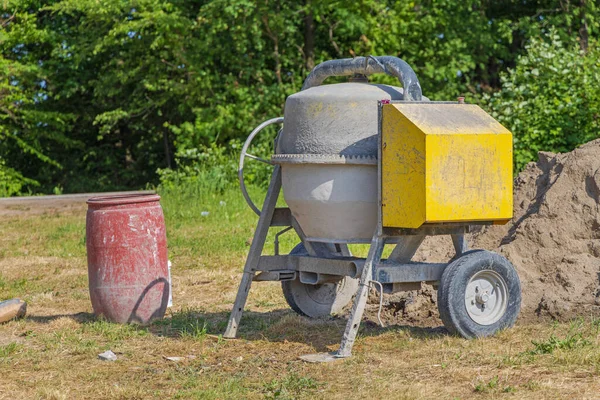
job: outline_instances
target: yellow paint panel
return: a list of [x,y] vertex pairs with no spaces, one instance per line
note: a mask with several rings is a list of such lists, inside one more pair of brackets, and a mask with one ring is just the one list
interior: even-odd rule
[[384,106],[382,113],[382,129],[384,133],[382,155],[382,187],[388,189],[382,191],[383,226],[393,226],[400,221],[408,227],[418,227],[425,222],[426,212],[425,183],[425,137],[422,132],[403,115],[392,107]]
[[508,134],[451,134],[449,135],[427,135],[426,140],[427,161],[426,172],[426,222],[475,221],[486,221],[512,218],[512,136]]
[[512,134],[508,130],[478,106],[473,104],[453,104],[433,103],[429,104],[419,103],[407,103],[402,104],[398,103],[392,105],[425,134],[430,135],[473,134],[473,135],[484,134]]
[[396,103],[382,106],[382,221],[384,226],[393,227],[416,228],[425,223],[483,221],[505,221],[512,218],[512,134],[477,106],[461,104]]

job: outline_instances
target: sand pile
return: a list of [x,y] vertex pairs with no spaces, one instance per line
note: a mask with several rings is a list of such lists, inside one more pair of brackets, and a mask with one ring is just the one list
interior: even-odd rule
[[[469,235],[470,247],[492,250],[500,253],[509,259],[517,269],[522,283],[522,318],[549,317],[564,320],[577,315],[600,314],[600,140],[595,140],[569,153],[559,154],[540,152],[538,163],[530,163],[515,181],[514,194],[514,218],[508,225],[487,227],[477,233]],[[385,315],[388,323],[423,323],[427,325],[436,324],[436,300],[429,287],[421,291],[388,296]],[[451,241],[445,237],[431,237],[424,242],[414,259],[433,262],[446,261],[454,255]]]

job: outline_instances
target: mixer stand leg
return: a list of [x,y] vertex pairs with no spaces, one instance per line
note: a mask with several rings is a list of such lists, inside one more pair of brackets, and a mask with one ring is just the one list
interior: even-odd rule
[[364,264],[357,293],[354,300],[352,311],[348,320],[341,344],[339,349],[335,355],[338,358],[343,358],[350,357],[352,350],[367,301],[373,269],[374,265],[380,261],[385,243],[385,239],[377,234],[373,238],[370,247],[367,258]]
[[302,360],[315,363],[328,362],[350,357],[353,345],[355,341],[363,314],[367,301],[374,265],[380,262],[385,242],[385,238],[376,233],[372,240],[369,251],[362,270],[358,289],[354,300],[353,307],[346,326],[339,350],[332,353],[323,353],[311,354],[300,356]]
[[281,167],[276,165],[272,174],[270,184],[262,209],[246,262],[242,278],[226,330],[223,337],[228,338],[235,338],[253,278],[256,272],[269,228],[273,217],[276,204],[281,188]]

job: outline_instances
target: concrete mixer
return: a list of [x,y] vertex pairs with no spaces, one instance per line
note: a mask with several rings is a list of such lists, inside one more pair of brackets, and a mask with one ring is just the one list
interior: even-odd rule
[[[419,289],[424,281],[437,287],[440,316],[448,332],[468,338],[487,336],[513,325],[520,311],[521,293],[519,277],[510,262],[500,255],[484,250],[470,250],[464,235],[477,226],[507,223],[512,217],[512,134],[477,105],[465,104],[463,98],[456,102],[431,101],[422,95],[420,83],[413,69],[400,58],[371,56],[329,61],[317,65],[306,79],[300,92],[287,97],[284,116],[265,121],[251,133],[242,149],[238,172],[242,194],[259,218],[233,309],[224,337],[235,338],[251,283],[255,281],[280,281],[286,301],[298,313],[315,319],[338,314],[354,300],[339,350],[332,353],[305,356],[307,361],[329,361],[350,356],[371,286],[384,293]],[[247,156],[274,165],[268,192],[260,210],[252,201],[244,184],[244,163]],[[413,262],[412,258],[427,235],[450,235],[457,254],[447,263]],[[275,152],[269,161],[247,153],[252,141],[266,126],[284,123],[275,140]],[[299,244],[287,255],[279,254],[278,237],[291,229],[299,236]],[[398,77],[402,87],[368,83],[368,75],[382,73]],[[269,227],[284,227],[277,235],[274,255],[262,255]],[[371,243],[367,258],[354,257],[347,246],[354,243]],[[328,77],[350,76],[349,82],[321,85]],[[396,246],[387,259],[381,259],[385,243]],[[281,190],[288,208],[275,207]]]

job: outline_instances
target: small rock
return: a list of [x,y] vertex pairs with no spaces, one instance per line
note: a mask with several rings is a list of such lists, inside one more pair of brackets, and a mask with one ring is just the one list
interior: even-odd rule
[[25,316],[27,309],[27,304],[25,301],[18,299],[13,299],[0,302],[0,324],[11,320],[20,318]]
[[181,361],[185,359],[184,357],[171,357],[163,356],[164,359],[169,361],[176,362],[177,362]]
[[117,356],[110,350],[108,350],[103,353],[99,354],[98,357],[100,360],[107,361],[115,361],[117,360]]
[[192,360],[196,358],[196,356],[192,355],[187,355],[186,357],[174,356],[171,357],[163,356],[164,359],[169,361],[176,362],[183,361],[187,359]]

